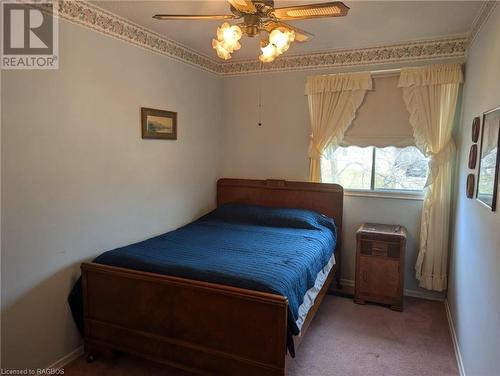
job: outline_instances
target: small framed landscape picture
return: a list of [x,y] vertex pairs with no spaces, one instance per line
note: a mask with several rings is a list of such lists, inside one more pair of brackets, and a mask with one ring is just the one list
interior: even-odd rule
[[142,139],[162,139],[177,140],[177,113],[169,111],[147,108],[141,107],[141,119]]

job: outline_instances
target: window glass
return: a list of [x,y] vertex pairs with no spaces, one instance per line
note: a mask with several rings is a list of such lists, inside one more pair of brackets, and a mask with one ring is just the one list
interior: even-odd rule
[[327,182],[333,182],[341,185],[346,188],[353,189],[370,189],[371,184],[373,147],[369,147],[363,148],[354,146],[348,147],[339,147],[332,153],[322,160],[322,181]]
[[389,147],[376,149],[375,158],[375,176],[374,189],[395,190],[422,190],[427,178],[428,162],[425,157],[415,146],[403,148]]
[[403,148],[391,147],[382,148],[349,146],[327,150],[321,164],[322,172],[322,181],[340,184],[346,189],[377,190],[414,190],[419,191],[423,189],[427,178],[428,168],[428,160],[416,147],[412,146]]

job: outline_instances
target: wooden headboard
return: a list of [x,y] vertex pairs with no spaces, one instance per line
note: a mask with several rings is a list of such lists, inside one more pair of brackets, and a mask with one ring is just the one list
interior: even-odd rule
[[340,185],[334,184],[299,182],[294,182],[282,180],[260,180],[238,179],[228,179],[224,178],[219,180],[217,184],[217,206],[227,203],[237,203],[258,205],[272,207],[283,207],[307,209],[315,211],[335,219],[338,231],[338,235],[336,248],[337,278],[338,283],[340,276],[340,255],[343,211],[343,189]]

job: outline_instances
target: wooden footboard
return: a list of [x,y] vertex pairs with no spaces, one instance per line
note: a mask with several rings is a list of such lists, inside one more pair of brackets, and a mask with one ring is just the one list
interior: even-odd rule
[[157,361],[199,373],[241,375],[285,375],[287,316],[287,299],[283,296],[220,285],[85,262],[82,266],[82,278],[84,299],[85,343],[88,352],[95,347],[104,347],[136,354]]

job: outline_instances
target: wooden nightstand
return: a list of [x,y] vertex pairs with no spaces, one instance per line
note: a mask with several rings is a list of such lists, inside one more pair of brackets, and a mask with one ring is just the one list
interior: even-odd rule
[[355,291],[354,301],[359,304],[363,304],[367,301],[385,304],[389,304],[393,310],[403,311],[404,265],[407,230],[402,226],[366,223],[361,226],[356,233],[357,241],[356,264]]

